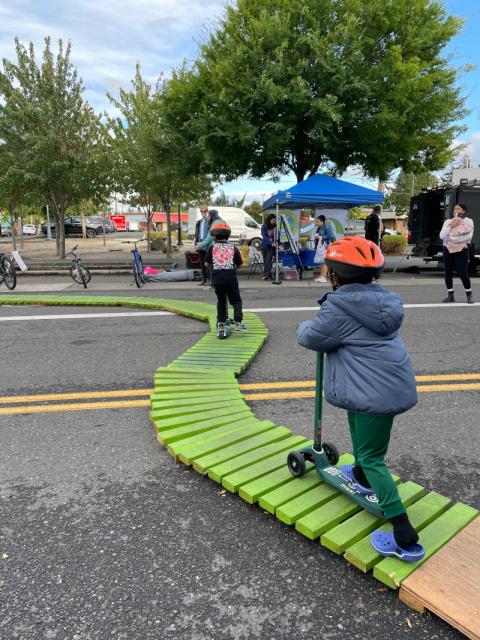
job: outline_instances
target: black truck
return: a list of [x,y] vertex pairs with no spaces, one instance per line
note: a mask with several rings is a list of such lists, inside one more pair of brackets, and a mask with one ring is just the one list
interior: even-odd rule
[[467,216],[473,220],[475,227],[474,233],[470,247],[470,257],[469,270],[471,274],[475,274],[480,264],[480,182],[476,181],[470,183],[427,190],[411,198],[408,223],[409,233],[409,243],[414,244],[412,255],[416,257],[422,257],[427,262],[434,261],[443,262],[443,245],[439,235],[445,219],[453,217],[453,209],[456,203],[465,204],[468,208]]

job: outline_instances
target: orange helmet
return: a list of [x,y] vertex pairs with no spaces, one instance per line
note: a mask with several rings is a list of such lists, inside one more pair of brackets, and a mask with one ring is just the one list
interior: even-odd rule
[[378,246],[374,243],[361,237],[355,236],[346,236],[331,244],[326,253],[325,258],[326,265],[330,268],[343,280],[347,282],[356,280],[359,276],[366,275],[377,278],[384,265],[384,258]]
[[221,239],[228,239],[231,233],[231,229],[228,224],[222,221],[216,221],[210,228],[210,234],[214,237]]

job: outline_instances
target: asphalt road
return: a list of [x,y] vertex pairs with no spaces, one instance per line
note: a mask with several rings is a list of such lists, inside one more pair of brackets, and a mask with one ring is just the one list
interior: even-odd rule
[[[156,442],[144,407],[0,416],[0,639],[129,640],[173,638],[199,640],[287,639],[404,638],[452,639],[462,637],[438,619],[414,613],[399,601],[398,596],[313,542],[186,467],[176,464]],[[83,318],[0,322],[4,368],[0,393],[5,396],[150,387],[153,370],[179,355],[202,335],[204,328],[198,322],[169,315]],[[390,466],[404,479],[411,479],[451,497],[479,507],[480,446],[478,436],[478,391],[421,393],[418,406],[397,419],[389,457]],[[407,308],[403,331],[417,374],[480,373],[479,307]],[[260,312],[271,333],[267,344],[241,380],[247,382],[313,379],[314,356],[295,345],[294,330],[297,323],[315,311]],[[303,285],[275,287],[241,281],[245,308],[314,306],[319,289]],[[257,414],[310,436],[312,399],[253,402]],[[436,303],[444,293],[439,280],[402,276],[388,279],[408,303]],[[213,300],[212,294],[198,287],[184,286],[142,289],[140,295]],[[94,309],[0,307],[0,317],[93,313]],[[328,435],[343,451],[349,448],[343,412],[328,408],[325,418]],[[123,279],[97,280],[104,295],[127,294]]]

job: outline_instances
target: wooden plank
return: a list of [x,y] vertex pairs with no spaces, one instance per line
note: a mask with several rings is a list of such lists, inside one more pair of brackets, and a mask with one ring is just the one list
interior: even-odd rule
[[[277,488],[262,495],[259,499],[259,506],[270,513],[275,514],[276,509],[282,505],[301,496],[309,490],[319,485],[323,482],[314,469],[312,469],[300,478],[291,477],[291,481],[283,484]],[[351,454],[342,454],[336,466],[353,463],[354,459]]]
[[249,407],[242,401],[234,401],[230,406],[206,411],[199,409],[196,413],[187,415],[168,418],[163,418],[159,420],[154,418],[159,433],[163,433],[169,430],[180,427],[192,424],[209,419],[214,419],[242,411],[243,412],[247,411],[252,415],[254,414]]
[[233,414],[231,413],[221,416],[204,420],[176,428],[158,432],[156,437],[161,438],[162,444],[168,445],[186,437],[190,437],[194,435],[209,432],[221,426],[233,423],[241,418],[252,418],[252,413],[246,409],[241,411],[237,411]]
[[[385,520],[365,510],[363,510],[325,533],[321,537],[321,544],[335,553],[342,554],[345,550],[356,542],[375,530],[383,524]],[[398,486],[398,492],[403,504],[407,506],[420,499],[425,493],[424,488],[414,482],[408,481]]]
[[[407,513],[411,522],[413,527],[419,531],[433,521],[448,509],[451,505],[451,500],[435,492],[431,492],[407,509]],[[348,548],[345,553],[345,559],[350,563],[354,565],[362,571],[367,573],[376,564],[384,558],[374,550],[370,541],[370,533],[363,538]],[[377,528],[383,531],[388,531],[392,528],[391,524],[387,523]]]
[[240,419],[236,422],[230,423],[222,427],[218,427],[214,430],[190,436],[168,446],[168,450],[173,452],[184,445],[196,444],[208,441],[232,430],[240,426],[249,426],[252,424],[257,424],[264,425],[268,427],[275,428],[274,422],[268,421],[260,421],[254,416],[248,416],[245,418]]
[[[285,466],[247,484],[242,486],[239,490],[239,496],[251,504],[256,503],[261,496],[278,488],[301,480],[292,476],[287,466],[287,456],[285,456]],[[310,462],[306,462],[307,473],[314,469],[314,465]],[[342,461],[342,464],[347,464]]]
[[295,523],[296,521],[328,501],[333,499],[339,495],[338,491],[331,486],[322,481],[319,485],[279,507],[276,511],[276,517],[283,522],[290,525]]
[[355,503],[347,496],[342,494],[337,496],[331,500],[299,519],[295,524],[295,529],[311,540],[315,539],[323,533],[357,512],[361,510],[361,506]]
[[303,437],[293,435],[279,441],[242,454],[225,462],[221,463],[210,468],[208,472],[209,477],[215,481],[220,483],[223,477],[234,472],[238,471],[267,458],[279,452],[283,452],[295,447],[305,441]]
[[227,434],[222,435],[197,444],[192,444],[182,447],[181,445],[177,454],[180,460],[186,464],[191,464],[195,458],[212,453],[227,446],[238,443],[260,434],[265,431],[271,430],[272,426],[261,425],[260,420],[256,419],[249,426],[240,428]]
[[[346,495],[341,493],[327,503],[311,511],[306,515],[296,521],[295,526],[298,531],[310,539],[315,539],[320,535],[348,518],[362,509],[362,507],[353,501]],[[391,475],[397,485],[399,481],[398,476]]]
[[159,421],[163,418],[170,418],[184,416],[198,413],[200,405],[204,411],[208,411],[208,408],[212,408],[213,406],[218,409],[227,407],[231,405],[231,400],[223,400],[214,404],[201,405],[193,404],[180,406],[174,405],[167,406],[166,408],[156,409],[150,413],[154,419]]
[[267,432],[260,434],[240,443],[226,447],[213,453],[194,459],[193,468],[200,473],[204,473],[214,466],[227,461],[271,443],[284,439],[292,435],[290,430],[285,427],[276,427],[272,424],[273,428]]
[[[285,454],[284,451],[250,465],[245,468],[224,476],[222,480],[222,485],[228,490],[232,492],[238,491],[241,486],[265,475],[270,472],[285,466]],[[300,444],[310,445],[312,441],[307,441],[302,437]]]
[[448,542],[468,524],[477,517],[479,511],[469,506],[461,503],[457,503],[420,532],[420,542],[424,545],[426,552],[423,560],[413,563],[406,563],[394,558],[385,558],[375,565],[373,576],[394,590],[398,588],[403,581],[442,547]]
[[444,620],[467,637],[476,640],[480,638],[480,519],[477,517],[418,569],[401,583],[400,598],[414,608],[426,608]]

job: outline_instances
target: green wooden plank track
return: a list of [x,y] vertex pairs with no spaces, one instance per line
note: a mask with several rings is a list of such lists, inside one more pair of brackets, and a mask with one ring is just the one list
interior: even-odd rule
[[[291,477],[286,467],[286,453],[304,444],[306,439],[293,433],[287,428],[256,417],[243,398],[236,376],[243,372],[261,348],[269,333],[261,319],[252,312],[244,313],[248,333],[233,333],[227,341],[216,340],[216,311],[214,305],[193,301],[127,296],[86,296],[5,294],[0,296],[0,304],[19,305],[121,307],[165,310],[208,323],[209,331],[193,346],[175,360],[155,373],[150,415],[159,443],[166,445],[171,456],[214,480],[252,505],[256,502],[262,508],[310,539],[315,540],[364,572],[372,571],[374,577],[393,589],[478,516],[479,511],[461,503],[456,504],[433,491],[427,494],[419,484],[397,478],[400,495],[427,551],[425,559],[417,563],[409,564],[380,557],[371,547],[368,536],[377,528],[388,529],[390,525],[363,510],[320,480],[310,463],[305,477],[298,479]],[[343,454],[339,464],[351,459],[350,454]]]

